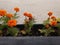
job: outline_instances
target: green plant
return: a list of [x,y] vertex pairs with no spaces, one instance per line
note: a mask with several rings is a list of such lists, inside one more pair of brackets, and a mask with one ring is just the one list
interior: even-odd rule
[[[18,18],[17,13],[19,10],[19,8],[15,7],[17,8],[14,8],[15,13],[13,14],[9,13],[8,14],[6,10],[0,10],[0,23],[1,21],[0,28],[0,34],[3,36],[7,36],[9,34],[15,36],[17,35],[19,30],[15,27],[13,27],[17,25],[17,20],[16,19]],[[2,33],[1,34],[1,32],[2,32]]]
[[26,22],[24,23],[25,27],[26,33],[31,34],[30,31],[31,33],[31,29],[35,22],[33,17],[31,13],[26,12],[24,13],[25,19],[24,21]]

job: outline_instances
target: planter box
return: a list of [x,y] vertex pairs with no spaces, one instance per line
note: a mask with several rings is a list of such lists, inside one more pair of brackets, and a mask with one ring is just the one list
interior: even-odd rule
[[39,36],[41,37],[0,37],[0,45],[60,45],[60,37],[45,37]]
[[[24,24],[19,24],[16,26],[15,27],[18,28],[19,31],[17,35],[19,38],[20,36],[45,36],[45,33],[42,33],[39,31],[39,29],[43,30],[43,27],[45,31],[45,26],[43,24],[34,24],[29,33],[26,32]],[[57,27],[52,27],[54,29],[55,32],[49,33],[49,35],[48,36],[60,36],[60,30],[59,31],[57,30],[58,28]],[[6,30],[8,30],[5,28],[3,35],[4,34],[3,36],[14,36],[10,34],[6,34],[7,31]],[[26,34],[21,33],[21,31],[25,31]],[[58,35],[58,33],[56,33],[57,31],[59,32],[59,35]],[[15,30],[15,29],[14,29]],[[14,31],[13,31],[14,32]],[[5,34],[6,34],[6,35]]]
[[[60,37],[58,36],[51,37],[53,36],[50,37],[48,36],[49,37],[43,36],[41,36],[37,35],[39,36],[24,36],[12,37],[0,37],[0,45],[60,45]],[[45,26],[41,24],[35,24],[32,28],[32,29],[35,33],[38,29],[41,29]],[[21,25],[17,25],[16,27],[21,30],[25,29],[24,28],[24,25],[22,23]]]
[[[39,29],[43,29],[45,26],[42,24],[34,24],[32,28],[31,28],[33,35],[32,36],[42,36],[40,35],[44,36],[44,32],[42,35],[38,30]],[[24,30],[25,26],[24,28],[24,24],[20,24],[16,26],[20,31],[23,30]],[[50,34],[52,35],[50,36],[57,36],[59,35],[55,32]],[[30,36],[32,35],[21,35],[24,36]],[[55,29],[56,29],[56,27],[52,27]]]

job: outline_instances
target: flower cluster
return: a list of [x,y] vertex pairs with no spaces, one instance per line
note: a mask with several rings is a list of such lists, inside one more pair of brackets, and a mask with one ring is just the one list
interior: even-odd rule
[[24,11],[25,21],[26,22],[28,22],[33,19],[33,17],[31,13],[25,12]]
[[49,19],[51,27],[52,26],[56,26],[57,25],[57,21],[56,17],[52,15],[54,13],[52,12],[48,12]]
[[57,20],[56,16],[54,16],[52,11],[50,11],[49,13],[48,11],[48,16],[49,16],[47,20],[44,21],[45,26],[46,25],[49,24],[51,26],[56,26],[58,21]]
[[18,29],[13,27],[17,25],[17,21],[16,18],[20,17],[16,15],[18,14],[17,13],[21,10],[17,7],[16,6],[13,10],[16,12],[14,14],[10,13],[9,13],[5,10],[0,9],[0,23],[1,21],[0,28],[0,35],[5,36],[10,34],[11,35],[16,35],[18,33]]
[[0,21],[2,21],[2,24],[7,25],[11,27],[16,26],[17,22],[15,19],[15,17],[18,17],[16,15],[18,11],[19,13],[19,8],[15,7],[17,8],[14,8],[15,13],[14,14],[10,13],[6,13],[8,12],[5,10],[0,10]]
[[31,20],[33,18],[32,14],[27,12],[24,12],[24,16],[26,16],[30,18]]

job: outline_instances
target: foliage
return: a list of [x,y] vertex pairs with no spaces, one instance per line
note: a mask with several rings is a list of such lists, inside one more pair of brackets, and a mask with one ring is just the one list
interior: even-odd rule
[[44,29],[40,30],[39,28],[39,30],[42,34],[43,32],[45,36],[50,36],[48,35],[52,32],[56,32],[52,29],[50,28],[48,29]]
[[8,34],[13,35],[11,36],[16,36],[18,33],[19,32],[17,28],[8,28]]

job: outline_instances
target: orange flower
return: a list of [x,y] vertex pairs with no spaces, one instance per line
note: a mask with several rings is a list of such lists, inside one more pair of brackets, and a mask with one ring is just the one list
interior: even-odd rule
[[51,19],[56,19],[56,17],[54,16],[52,16]]
[[0,16],[4,16],[8,13],[7,12],[6,10],[0,10]]
[[51,16],[52,16],[53,12],[48,12],[48,15]]
[[57,21],[51,21],[50,25],[52,26],[56,26],[57,25]]
[[24,12],[24,16],[29,16],[29,13],[28,12]]
[[32,14],[27,12],[26,13],[25,11],[24,16],[26,16],[30,18],[32,18]]
[[17,22],[16,20],[9,20],[7,24],[9,24],[7,25],[11,27],[16,26]]
[[9,18],[13,17],[13,14],[7,14],[6,16]]
[[17,12],[19,12],[19,8],[17,7],[16,7],[13,9]]
[[32,19],[32,14],[30,12],[28,17]]

